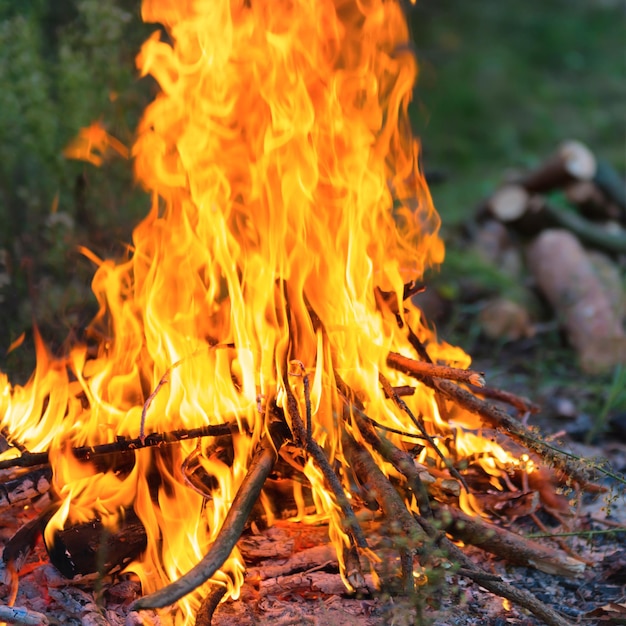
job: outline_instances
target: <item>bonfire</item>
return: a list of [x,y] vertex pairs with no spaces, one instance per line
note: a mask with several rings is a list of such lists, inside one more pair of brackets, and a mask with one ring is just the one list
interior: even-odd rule
[[[489,387],[463,350],[441,341],[410,298],[423,288],[424,271],[445,258],[438,220],[420,165],[419,144],[412,135],[407,112],[418,70],[401,5],[392,1],[321,0],[143,0],[143,19],[163,26],[144,44],[138,57],[140,72],[155,78],[161,91],[144,113],[132,152],[137,180],[153,198],[151,211],[135,229],[128,259],[99,261],[92,285],[101,309],[84,336],[63,358],[53,358],[37,338],[37,369],[24,387],[0,377],[0,426],[11,447],[0,456],[2,467],[39,465],[51,469],[52,504],[41,516],[44,540],[52,561],[71,578],[81,550],[67,548],[67,529],[96,528],[111,537],[132,525],[138,536],[120,562],[142,585],[134,610],[174,606],[172,623],[192,624],[198,611],[238,597],[247,568],[236,545],[251,515],[270,526],[283,507],[264,487],[279,465],[288,468],[296,519],[304,523],[327,523],[347,591],[356,593],[380,579],[380,560],[355,512],[366,502],[394,524],[390,539],[400,555],[402,592],[411,595],[427,567],[451,563],[479,585],[534,612],[548,624],[566,624],[561,616],[528,593],[482,571],[450,538],[476,543],[507,558],[560,574],[579,575],[586,566],[578,559],[489,523],[498,502],[515,510],[511,517],[545,508],[555,515],[568,515],[569,505],[556,489],[567,481],[582,487],[590,480],[584,468],[546,444],[519,419],[535,409],[529,401]],[[5,549],[4,559],[17,573],[20,561]],[[102,141],[87,144],[88,153],[102,146]]]

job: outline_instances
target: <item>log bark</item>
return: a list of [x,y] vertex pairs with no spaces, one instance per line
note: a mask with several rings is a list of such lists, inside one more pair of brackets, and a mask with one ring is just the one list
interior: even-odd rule
[[607,370],[618,364],[626,362],[626,336],[621,321],[615,315],[611,302],[594,270],[585,250],[571,233],[563,230],[548,230],[541,234],[528,249],[528,263],[537,284],[556,312],[566,331],[569,341],[577,351],[582,370],[593,373]]
[[524,188],[532,193],[540,193],[563,187],[568,183],[579,180],[592,180],[596,172],[597,166],[595,157],[587,146],[577,141],[567,141],[560,145],[556,152],[540,165],[522,178],[521,183]]
[[578,208],[582,215],[592,220],[616,220],[623,221],[626,216],[626,211],[621,209],[617,204],[608,198],[595,182],[591,181],[581,181],[570,184],[564,191],[565,196],[570,203]]
[[626,182],[606,160],[599,160],[597,166],[595,174],[593,179],[595,183],[621,210],[621,215],[622,219],[626,219]]
[[88,523],[75,525],[55,532],[52,543],[44,542],[51,562],[66,578],[71,579],[78,575],[86,575],[94,573],[111,574],[119,571],[143,552],[147,546],[147,537],[144,527],[133,510],[126,512],[117,529],[113,531],[106,528],[99,518]]

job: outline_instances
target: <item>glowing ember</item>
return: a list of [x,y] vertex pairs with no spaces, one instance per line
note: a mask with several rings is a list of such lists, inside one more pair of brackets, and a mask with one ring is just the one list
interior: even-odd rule
[[[60,507],[45,531],[48,542],[63,525],[98,518],[113,526],[123,510],[133,508],[146,529],[149,549],[126,569],[138,575],[147,594],[178,578],[198,562],[212,542],[247,471],[253,449],[267,431],[270,406],[285,407],[287,379],[305,416],[310,403],[313,439],[321,445],[332,465],[345,466],[341,431],[347,427],[358,440],[359,432],[341,419],[345,401],[336,390],[339,376],[381,425],[416,436],[420,432],[386,396],[378,381],[381,373],[395,386],[416,382],[385,363],[390,352],[417,357],[406,332],[412,327],[434,361],[465,368],[471,360],[460,350],[436,341],[413,305],[403,304],[405,284],[421,279],[426,266],[443,261],[438,219],[418,165],[418,147],[411,135],[406,113],[417,71],[400,5],[382,0],[251,0],[144,0],[143,18],[166,26],[168,42],[156,32],[142,48],[138,66],[157,80],[162,91],[145,112],[133,151],[137,177],[153,197],[152,211],[134,231],[132,257],[125,262],[102,261],[92,282],[101,310],[91,326],[110,338],[100,344],[97,358],[88,358],[86,346],[76,346],[65,359],[55,361],[37,339],[38,368],[26,386],[13,386],[0,377],[0,426],[31,452],[49,450]],[[163,451],[137,450],[132,468],[120,474],[74,460],[67,448],[234,421],[239,425],[231,458],[225,462],[209,439],[187,441]],[[422,385],[405,401],[415,415],[422,415],[428,431],[460,458],[475,454],[487,475],[501,476],[515,461],[498,446],[459,429],[478,427],[477,419],[460,411],[442,417],[431,388]],[[348,539],[334,498],[318,468],[308,459],[304,471],[312,486],[317,520],[328,519],[339,556]],[[98,164],[107,148],[122,149],[97,123],[82,133],[69,152]],[[243,563],[236,549],[214,580],[228,586],[228,596],[236,598],[243,579]],[[209,499],[190,488],[182,468],[192,458],[215,483]],[[181,602],[177,623],[191,624],[203,589]],[[419,460],[444,468],[443,461],[427,446]],[[397,433],[389,437],[404,450],[414,445],[414,439]],[[346,467],[341,476],[349,491]]]

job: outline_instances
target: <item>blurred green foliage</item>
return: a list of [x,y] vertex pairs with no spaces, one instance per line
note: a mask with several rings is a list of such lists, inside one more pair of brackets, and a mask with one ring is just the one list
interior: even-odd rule
[[118,238],[128,239],[132,223],[145,211],[145,199],[134,190],[129,162],[107,160],[101,168],[63,158],[62,150],[80,129],[99,119],[108,132],[129,146],[138,117],[147,100],[149,86],[137,82],[133,58],[150,29],[140,23],[138,2],[83,0],[0,0],[0,223],[0,366],[12,366],[19,355],[4,360],[7,345],[21,332],[28,329],[34,316],[48,338],[58,341],[85,316],[94,313],[89,284],[93,268],[88,261],[77,254],[76,245],[83,244],[102,254],[115,245]]

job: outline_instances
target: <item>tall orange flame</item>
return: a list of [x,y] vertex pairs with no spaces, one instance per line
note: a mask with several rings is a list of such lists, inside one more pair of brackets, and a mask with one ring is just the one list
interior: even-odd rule
[[[78,345],[64,360],[53,360],[38,340],[38,368],[27,386],[11,386],[4,375],[0,380],[0,425],[31,451],[51,449],[57,490],[64,503],[46,532],[95,514],[113,524],[121,510],[133,506],[148,533],[148,550],[130,569],[140,576],[144,592],[150,592],[192,568],[212,542],[247,469],[252,449],[266,431],[265,408],[270,401],[284,402],[284,377],[291,379],[304,412],[304,395],[296,377],[298,360],[310,375],[313,433],[332,461],[343,461],[336,374],[352,387],[382,424],[411,431],[395,407],[386,402],[378,381],[380,372],[399,385],[407,380],[385,366],[389,350],[411,355],[406,333],[375,299],[377,289],[387,292],[391,307],[425,339],[432,338],[412,304],[403,304],[404,283],[421,278],[426,267],[444,259],[437,217],[418,164],[418,147],[410,132],[407,110],[417,72],[404,16],[398,3],[381,0],[143,0],[143,20],[165,25],[167,38],[157,31],[144,45],[137,60],[142,73],[155,77],[162,91],[145,112],[133,152],[137,177],[152,195],[152,210],[133,232],[133,256],[124,263],[101,262],[92,284],[101,309],[92,326],[110,338],[100,344],[97,358],[88,359],[86,348]],[[208,502],[186,485],[181,468],[196,444],[188,441],[162,454],[138,450],[133,468],[126,476],[100,472],[71,460],[67,447],[109,442],[120,436],[137,437],[144,417],[146,433],[238,421],[241,427],[230,464],[218,458],[205,440],[196,452],[206,472],[215,477],[216,486]],[[333,499],[312,464],[305,472],[311,482],[319,514],[329,518],[338,545],[345,538]],[[409,401],[413,412],[423,414],[432,430],[450,428],[441,420],[430,389],[421,389]],[[235,552],[216,578],[235,598],[242,580],[243,561]],[[463,351],[430,341],[431,358],[462,367],[470,364]],[[190,624],[200,596],[182,601],[179,623]],[[159,475],[158,494],[149,480]]]

